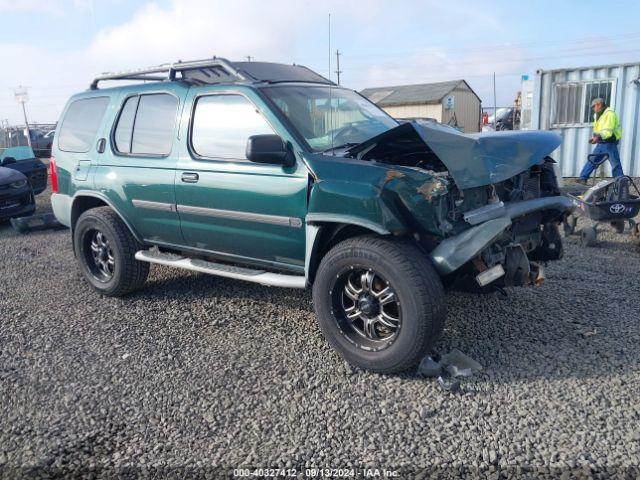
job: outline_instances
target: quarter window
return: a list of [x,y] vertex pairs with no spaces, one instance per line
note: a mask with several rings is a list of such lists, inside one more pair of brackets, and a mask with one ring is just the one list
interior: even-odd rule
[[241,95],[214,95],[201,97],[197,100],[193,118],[191,138],[191,144],[194,152],[201,156],[207,157],[240,160],[246,160],[246,145],[249,136],[261,134],[274,134],[273,130],[251,102]]
[[143,156],[148,155],[158,155],[163,156],[168,155],[171,151],[178,100],[174,96],[167,94],[149,94],[131,97],[124,103],[114,134],[114,140],[117,152]]
[[131,142],[133,130],[133,125],[138,104],[139,96],[128,98],[122,109],[115,132],[115,143],[117,151],[123,153],[131,153]]
[[93,144],[98,130],[109,102],[109,97],[96,97],[77,100],[71,103],[67,110],[61,126],[58,141],[58,146],[60,150],[68,152],[85,153],[89,151]]

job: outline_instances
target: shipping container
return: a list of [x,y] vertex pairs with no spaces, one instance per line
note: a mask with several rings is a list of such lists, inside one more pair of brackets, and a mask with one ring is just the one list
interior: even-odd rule
[[[638,119],[640,112],[640,62],[612,65],[548,70],[538,70],[533,82],[533,100],[531,108],[531,128],[555,131],[563,137],[563,143],[552,155],[559,163],[561,173],[565,177],[577,177],[589,154],[595,147],[588,143],[592,133],[593,117],[591,102],[594,98],[603,97],[619,116],[622,129],[622,139],[619,145],[620,156],[625,174],[640,177],[639,141],[640,137],[640,123]],[[607,161],[605,174],[610,175],[610,167]]]

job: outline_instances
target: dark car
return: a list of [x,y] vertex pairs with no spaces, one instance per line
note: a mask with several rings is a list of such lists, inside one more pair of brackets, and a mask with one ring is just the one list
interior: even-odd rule
[[51,152],[53,139],[53,132],[49,132],[45,133],[39,130],[30,130],[31,141],[31,145],[34,152],[37,157],[42,158],[42,157],[47,158],[51,156]]
[[36,208],[34,195],[29,182],[26,176],[18,171],[8,168],[0,167],[0,222],[10,218],[26,216],[33,214]]
[[33,190],[34,195],[37,195],[46,189],[47,185],[47,166],[40,160],[34,157],[32,150],[27,147],[14,147],[5,149],[0,158],[0,167],[9,168],[20,172],[26,176]]

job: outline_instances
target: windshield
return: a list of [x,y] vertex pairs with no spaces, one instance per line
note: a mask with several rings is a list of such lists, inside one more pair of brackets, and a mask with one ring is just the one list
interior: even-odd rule
[[262,90],[289,120],[314,151],[322,151],[349,144],[357,144],[397,126],[397,122],[376,106],[352,91],[340,88],[331,88],[323,86],[287,86],[285,87],[267,87]]
[[[511,112],[511,108],[498,108],[497,111],[497,121],[502,121],[506,120],[509,116]],[[492,115],[488,117],[488,121],[489,123],[493,123],[495,122],[494,117],[494,115]]]

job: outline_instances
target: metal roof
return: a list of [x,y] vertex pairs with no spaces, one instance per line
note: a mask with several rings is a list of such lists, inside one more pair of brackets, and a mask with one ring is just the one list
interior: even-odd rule
[[410,85],[395,86],[374,88],[367,88],[359,92],[364,96],[381,107],[423,103],[438,103],[463,82],[471,92],[475,93],[463,79],[455,80],[442,82]]
[[629,67],[640,66],[640,60],[635,62],[626,62],[614,64],[602,64],[593,66],[571,67],[560,68],[544,69],[540,69],[536,70],[536,74],[540,75],[544,73],[551,73],[567,71],[579,71],[596,70],[603,69],[620,68]]

